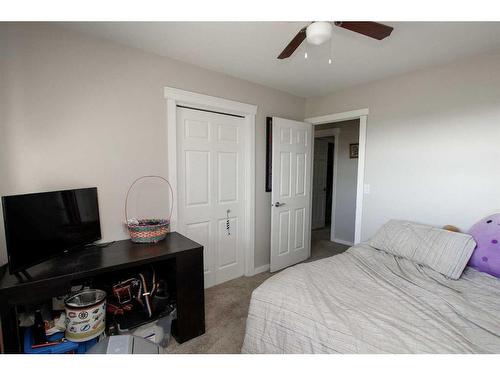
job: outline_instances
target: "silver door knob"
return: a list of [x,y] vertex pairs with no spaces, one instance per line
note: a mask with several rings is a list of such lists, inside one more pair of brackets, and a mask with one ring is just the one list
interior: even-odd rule
[[278,207],[285,205],[285,203],[276,202],[273,206]]

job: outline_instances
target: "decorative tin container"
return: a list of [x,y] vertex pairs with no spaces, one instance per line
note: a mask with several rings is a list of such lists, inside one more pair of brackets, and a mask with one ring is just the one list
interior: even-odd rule
[[69,297],[65,301],[66,323],[65,337],[70,341],[77,342],[87,341],[99,336],[105,330],[106,300],[106,292],[96,289],[88,289],[77,293]]

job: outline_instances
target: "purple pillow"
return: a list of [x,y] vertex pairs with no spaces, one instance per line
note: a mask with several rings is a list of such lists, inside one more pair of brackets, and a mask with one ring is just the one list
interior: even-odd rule
[[486,217],[472,226],[468,233],[475,239],[477,246],[470,259],[468,265],[478,270],[492,275],[496,277],[500,277],[500,213]]

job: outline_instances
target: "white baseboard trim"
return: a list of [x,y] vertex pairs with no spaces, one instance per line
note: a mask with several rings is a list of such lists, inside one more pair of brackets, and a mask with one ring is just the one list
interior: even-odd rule
[[332,241],[333,242],[334,242],[345,245],[349,246],[353,246],[354,245],[353,242],[342,240],[337,238],[333,238]]
[[261,273],[266,272],[270,270],[270,265],[268,264],[261,266],[255,268],[254,271],[253,275],[255,275]]

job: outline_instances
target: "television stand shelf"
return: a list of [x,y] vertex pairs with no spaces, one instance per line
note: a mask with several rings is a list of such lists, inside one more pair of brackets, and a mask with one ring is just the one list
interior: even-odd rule
[[41,303],[55,296],[66,294],[76,282],[101,277],[111,273],[128,270],[142,266],[154,265],[156,269],[163,268],[169,275],[172,291],[176,297],[177,317],[172,326],[172,335],[181,343],[203,334],[205,330],[203,246],[177,233],[168,233],[166,239],[155,244],[136,244],[128,240],[117,241],[104,248],[96,246],[87,248],[86,250],[65,254],[30,268],[31,280],[22,281],[14,275],[10,275],[7,266],[0,267],[0,310],[3,342],[2,349],[4,353],[22,353],[20,333],[17,318],[17,306]]

